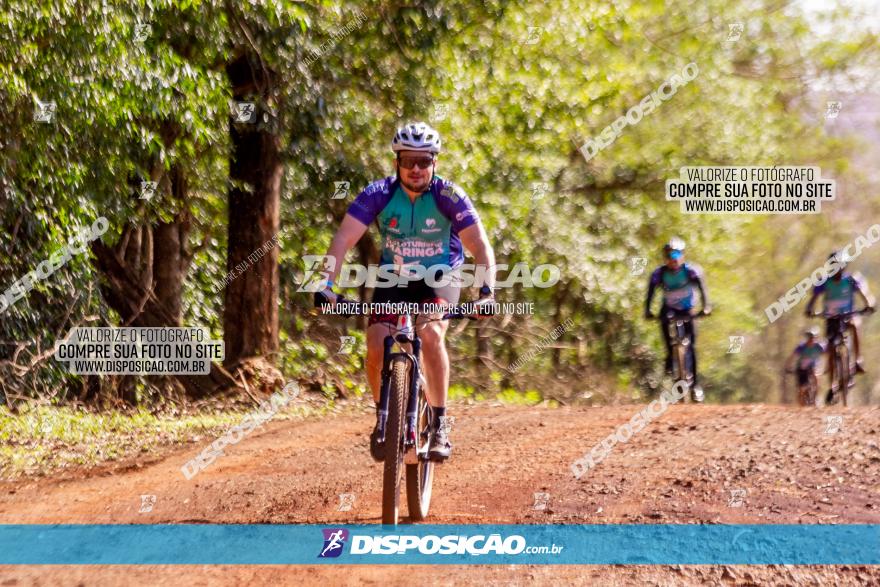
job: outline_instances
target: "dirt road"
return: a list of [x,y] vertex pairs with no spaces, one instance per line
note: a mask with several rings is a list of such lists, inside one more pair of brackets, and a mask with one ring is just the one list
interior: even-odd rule
[[[674,406],[578,480],[572,474],[569,465],[644,406],[576,408],[480,406],[453,405],[454,460],[437,469],[431,523],[880,523],[880,408],[828,408],[817,410],[770,406]],[[369,458],[366,447],[373,416],[366,412],[295,422],[274,422],[228,449],[226,455],[190,481],[184,478],[179,468],[212,440],[177,448],[146,463],[131,462],[91,474],[0,484],[0,523],[379,523],[380,517],[381,468]],[[384,584],[524,584],[556,580],[568,584],[824,584],[863,585],[880,583],[879,567],[635,566],[415,567],[286,567],[282,566],[222,567],[0,567],[0,585],[57,585]],[[157,496],[151,513],[139,513],[143,494]],[[340,494],[354,494],[352,511],[340,511]]]

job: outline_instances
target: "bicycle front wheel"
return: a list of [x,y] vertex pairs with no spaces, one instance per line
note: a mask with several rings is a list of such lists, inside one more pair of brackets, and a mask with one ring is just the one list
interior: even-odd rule
[[808,381],[809,397],[809,405],[812,407],[818,407],[818,387],[817,376],[812,373]]
[[691,375],[687,368],[687,358],[688,350],[683,344],[679,344],[674,347],[674,357],[676,369],[677,372],[674,375],[675,381],[683,381],[688,385],[687,392],[683,399],[683,403],[691,403]]
[[428,448],[432,431],[433,415],[424,392],[424,387],[421,387],[418,398],[417,413],[417,441],[416,452],[419,461],[415,464],[406,464],[406,477],[408,509],[410,517],[413,521],[421,521],[426,518],[431,503],[434,462],[428,458]]
[[849,350],[844,343],[837,350],[837,361],[836,366],[838,386],[838,391],[841,395],[843,406],[847,407],[847,399],[850,382],[850,373]]
[[397,525],[399,514],[399,501],[401,472],[403,464],[403,448],[402,443],[405,417],[406,401],[411,374],[408,360],[402,356],[393,358],[391,365],[389,411],[385,437],[385,455],[383,480],[382,523],[388,525]]

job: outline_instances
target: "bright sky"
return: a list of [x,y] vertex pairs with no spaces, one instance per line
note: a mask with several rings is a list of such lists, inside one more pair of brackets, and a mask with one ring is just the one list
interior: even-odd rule
[[877,0],[798,0],[794,3],[801,6],[808,16],[829,11],[842,6],[849,6],[861,13],[857,21],[862,26],[875,32],[880,33],[880,2]]
[[[851,27],[846,27],[853,32],[869,30],[876,34],[880,34],[880,0],[796,0],[794,5],[801,8],[812,25],[818,37],[830,34],[830,30],[826,23],[821,22],[818,17],[822,14],[843,7],[851,7],[854,11]],[[810,84],[814,90],[825,91],[847,91],[848,87],[853,89],[848,81],[842,78],[837,78],[833,80],[817,80]],[[880,88],[875,71],[852,71],[862,82],[855,84],[865,89]]]

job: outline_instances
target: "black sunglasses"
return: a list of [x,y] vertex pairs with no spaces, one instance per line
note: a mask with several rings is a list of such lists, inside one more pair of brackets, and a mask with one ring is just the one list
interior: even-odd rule
[[434,162],[434,157],[414,157],[404,156],[402,157],[398,157],[398,161],[400,166],[405,169],[412,169],[417,166],[421,169],[426,169],[432,166]]

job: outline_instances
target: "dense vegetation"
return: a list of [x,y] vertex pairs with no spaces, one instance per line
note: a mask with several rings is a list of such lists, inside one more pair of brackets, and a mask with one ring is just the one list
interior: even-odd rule
[[[296,291],[304,254],[322,254],[352,197],[366,182],[391,173],[390,136],[401,121],[422,118],[445,135],[439,171],[462,186],[477,203],[501,263],[557,264],[564,276],[556,288],[502,290],[501,301],[535,302],[535,315],[498,318],[453,334],[458,391],[483,395],[534,390],[555,401],[604,400],[655,393],[661,365],[658,326],[641,318],[647,274],[659,261],[662,242],[675,233],[687,239],[690,258],[704,267],[717,313],[702,325],[700,344],[707,396],[718,401],[792,401],[779,385],[782,360],[796,342],[803,320],[798,310],[767,327],[763,309],[821,263],[829,251],[865,231],[878,215],[877,179],[859,172],[866,146],[823,119],[826,102],[866,91],[879,62],[875,37],[852,26],[858,16],[840,9],[822,22],[823,34],[793,6],[774,0],[710,0],[706,2],[482,2],[237,2],[166,0],[120,4],[58,0],[48,4],[14,1],[0,12],[0,291],[57,251],[73,233],[102,215],[110,221],[107,233],[0,315],[0,389],[9,405],[27,400],[156,406],[208,397],[239,387],[244,378],[269,387],[293,376],[330,396],[359,390],[361,334],[354,354],[337,354],[343,322],[310,314],[311,297]],[[52,357],[53,342],[75,325],[204,326],[226,343],[226,361],[208,377],[175,378],[69,376]],[[682,165],[818,165],[841,186],[841,195],[818,216],[686,216],[663,197],[663,185]],[[578,147],[692,61],[700,75],[588,162]],[[572,327],[512,375],[504,369],[568,319]],[[223,281],[228,272],[272,238],[280,243],[235,280]],[[372,233],[352,253],[351,261],[376,262],[377,243]],[[857,267],[876,284],[878,251],[867,251]],[[51,123],[34,121],[35,109],[48,100],[57,104]],[[865,354],[877,348],[880,326],[866,321]],[[237,102],[254,103],[253,121],[237,122]],[[728,353],[729,336],[745,335],[743,353]],[[878,401],[880,391],[862,381],[861,401]],[[648,258],[645,273],[633,275],[631,258]],[[348,198],[332,198],[340,181],[351,184]],[[144,197],[142,182],[156,182],[155,196]],[[741,37],[729,40],[732,23],[742,23]]]

